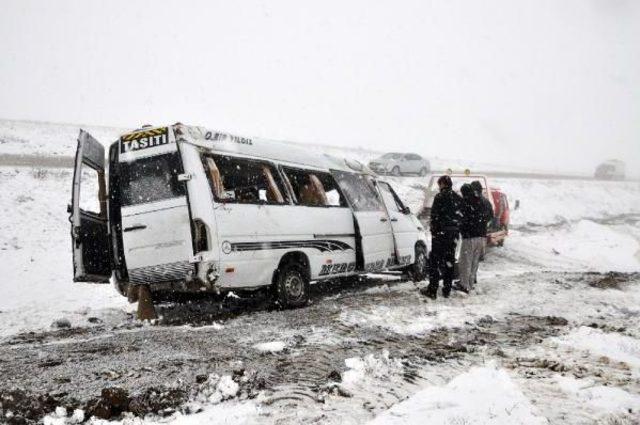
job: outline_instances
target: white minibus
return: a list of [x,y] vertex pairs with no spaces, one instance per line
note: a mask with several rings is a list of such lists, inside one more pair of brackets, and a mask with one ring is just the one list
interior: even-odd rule
[[147,285],[152,293],[161,291],[216,292],[272,286],[281,307],[298,307],[308,303],[310,282],[391,270],[406,271],[415,281],[424,280],[427,272],[427,247],[425,229],[387,183],[378,179],[359,163],[315,153],[290,143],[240,136],[179,124],[163,127],[146,127],[124,135],[111,145],[106,156],[104,146],[86,132],[80,130],[75,166],[70,214],[75,282],[112,282],[123,295],[131,286]]

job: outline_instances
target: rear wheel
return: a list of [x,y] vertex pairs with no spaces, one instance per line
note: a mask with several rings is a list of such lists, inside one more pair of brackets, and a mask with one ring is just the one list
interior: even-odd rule
[[276,296],[277,301],[281,308],[297,308],[307,305],[309,298],[309,278],[306,269],[298,263],[294,262],[289,262],[281,266],[275,281]]
[[428,169],[425,167],[424,167],[420,170],[419,175],[422,176],[426,176],[428,173]]
[[428,259],[426,249],[423,245],[417,245],[415,249],[415,259],[414,263],[410,268],[411,280],[415,282],[421,282],[427,278],[428,268]]
[[401,175],[400,168],[398,166],[394,166],[391,172],[391,174],[394,176],[399,176]]

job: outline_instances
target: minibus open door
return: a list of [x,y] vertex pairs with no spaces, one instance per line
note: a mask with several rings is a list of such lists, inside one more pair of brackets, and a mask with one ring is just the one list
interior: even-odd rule
[[74,169],[71,204],[67,210],[70,214],[74,275],[74,282],[85,282],[108,283],[111,273],[111,264],[109,248],[107,211],[106,207],[107,199],[105,180],[105,156],[104,147],[86,131],[80,129]]

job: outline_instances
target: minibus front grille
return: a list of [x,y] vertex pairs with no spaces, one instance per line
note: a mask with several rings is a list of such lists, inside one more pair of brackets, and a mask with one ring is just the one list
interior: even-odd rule
[[186,261],[184,262],[178,262],[153,266],[143,267],[129,270],[129,281],[134,284],[166,282],[169,281],[183,280],[191,273],[193,273],[194,265]]

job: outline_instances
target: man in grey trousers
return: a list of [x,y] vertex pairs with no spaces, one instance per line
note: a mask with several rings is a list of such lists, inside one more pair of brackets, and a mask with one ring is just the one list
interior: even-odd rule
[[[490,227],[498,227],[493,224],[494,218],[494,212],[493,207],[490,201],[484,196],[482,184],[477,180],[470,183],[472,188],[475,192],[477,196],[481,199],[484,205],[485,209],[485,214],[487,214],[487,223],[490,223]],[[481,258],[484,258],[486,251],[486,238],[485,240],[483,250]]]
[[461,192],[463,200],[462,205],[462,219],[460,227],[460,232],[462,237],[461,254],[459,262],[459,271],[460,283],[457,289],[463,292],[467,293],[472,289],[475,282],[480,258],[483,253],[486,235],[488,219],[485,206],[482,199],[468,183],[461,186]]

